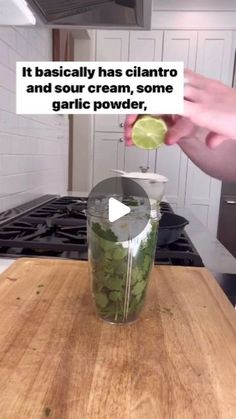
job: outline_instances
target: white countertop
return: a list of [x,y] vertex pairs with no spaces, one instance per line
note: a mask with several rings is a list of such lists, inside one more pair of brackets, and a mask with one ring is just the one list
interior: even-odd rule
[[0,273],[1,273],[7,269],[15,260],[13,259],[6,259],[0,258]]
[[178,208],[174,211],[178,214],[183,216],[189,221],[189,225],[185,227],[186,231],[201,257],[205,266],[212,272],[225,273],[231,273],[236,274],[236,259],[207,229],[197,218],[197,217],[192,214],[190,210],[185,209],[181,208]]

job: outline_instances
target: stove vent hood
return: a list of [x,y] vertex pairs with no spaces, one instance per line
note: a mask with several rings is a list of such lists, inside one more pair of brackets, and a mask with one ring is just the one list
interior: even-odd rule
[[122,28],[147,29],[151,29],[152,0],[27,0],[28,4],[36,17],[46,25],[51,27],[90,28],[112,28],[117,29]]

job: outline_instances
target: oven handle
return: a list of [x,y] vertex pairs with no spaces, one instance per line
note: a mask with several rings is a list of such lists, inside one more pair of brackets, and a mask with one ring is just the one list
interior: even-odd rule
[[225,200],[225,203],[229,205],[236,205],[236,201],[234,200]]

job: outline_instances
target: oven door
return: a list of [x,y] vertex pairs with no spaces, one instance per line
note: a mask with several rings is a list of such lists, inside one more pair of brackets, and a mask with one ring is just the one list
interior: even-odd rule
[[[219,221],[218,232],[218,238],[221,243],[225,246],[234,257],[236,257],[236,195],[223,195],[221,201]],[[236,185],[235,188],[236,190]]]

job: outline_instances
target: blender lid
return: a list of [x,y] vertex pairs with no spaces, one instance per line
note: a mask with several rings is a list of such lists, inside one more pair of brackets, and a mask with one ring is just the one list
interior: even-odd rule
[[130,178],[137,179],[149,180],[157,182],[162,182],[166,183],[168,180],[165,176],[155,173],[145,172],[147,173],[139,172],[123,172],[125,173],[121,174],[122,177],[126,177]]

